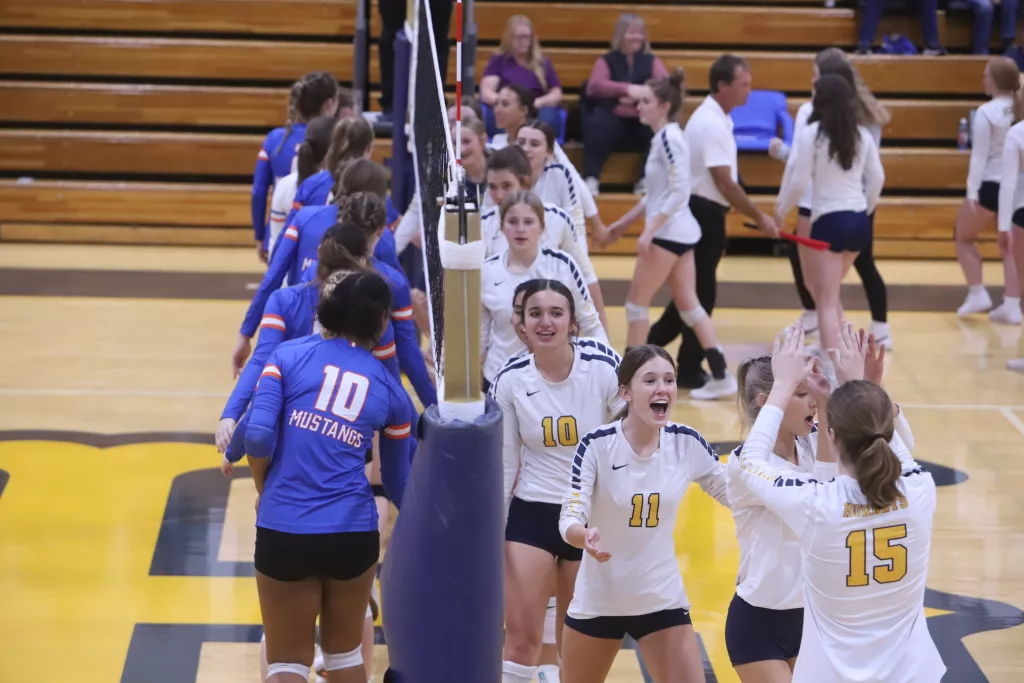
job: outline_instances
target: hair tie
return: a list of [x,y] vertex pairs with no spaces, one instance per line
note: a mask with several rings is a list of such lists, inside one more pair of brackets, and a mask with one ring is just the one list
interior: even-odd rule
[[872,440],[883,439],[888,440],[886,436],[884,434],[880,433],[876,433],[872,435]]

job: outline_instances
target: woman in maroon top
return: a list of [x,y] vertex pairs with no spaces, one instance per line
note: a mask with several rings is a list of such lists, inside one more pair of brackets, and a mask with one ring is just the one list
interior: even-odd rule
[[[645,158],[652,138],[652,130],[640,122],[636,106],[644,85],[650,79],[667,78],[668,72],[663,62],[652,54],[646,32],[644,20],[636,14],[623,13],[616,23],[611,45],[612,50],[596,60],[586,86],[586,93],[589,110],[583,126],[584,145],[583,162],[583,176],[593,195],[598,195],[600,172],[613,151],[635,151]],[[642,189],[642,163],[641,176],[637,184],[637,191]]]
[[[499,48],[487,64],[480,82],[480,100],[493,109],[498,102],[500,90],[508,85],[516,85],[530,91],[534,98],[533,106],[538,110],[538,116],[559,132],[561,128],[561,115],[559,107],[563,94],[558,77],[550,61],[543,56],[540,44],[534,34],[530,19],[521,15],[513,15],[507,20]],[[485,115],[489,133],[495,134],[499,127],[492,114],[488,111]]]

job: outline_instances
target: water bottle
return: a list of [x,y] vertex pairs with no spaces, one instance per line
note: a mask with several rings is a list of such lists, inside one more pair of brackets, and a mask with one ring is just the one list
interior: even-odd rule
[[967,151],[969,144],[969,133],[968,122],[966,118],[961,118],[959,124],[957,143],[957,145],[960,152]]

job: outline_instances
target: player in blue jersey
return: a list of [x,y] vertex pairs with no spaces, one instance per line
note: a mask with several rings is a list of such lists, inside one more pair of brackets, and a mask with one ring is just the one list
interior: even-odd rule
[[335,116],[339,106],[338,97],[339,89],[336,81],[329,73],[315,72],[306,75],[292,86],[289,105],[289,122],[286,127],[276,128],[269,133],[260,149],[253,178],[251,206],[252,221],[258,254],[262,261],[267,261],[267,207],[269,195],[277,181],[291,173],[293,159],[305,135],[306,123],[315,116]]
[[371,354],[390,317],[391,293],[386,281],[375,273],[357,272],[346,275],[317,307],[324,339],[277,348],[263,372],[245,435],[245,446],[257,491],[256,579],[267,644],[269,681],[308,680],[314,652],[314,627],[319,613],[324,668],[335,683],[367,680],[359,643],[380,549],[376,510],[370,486],[363,472],[364,454],[376,431],[384,429],[380,444],[383,484],[396,505],[400,504],[409,472],[411,413],[403,389]]
[[370,157],[375,136],[371,125],[363,117],[341,119],[334,130],[329,150],[318,171],[298,185],[291,209],[286,219],[285,226],[291,226],[299,210],[304,207],[323,206],[329,202],[332,191],[347,163],[357,159]]

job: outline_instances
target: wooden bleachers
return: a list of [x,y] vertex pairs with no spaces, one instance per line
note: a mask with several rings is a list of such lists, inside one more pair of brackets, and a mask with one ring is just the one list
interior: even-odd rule
[[[249,243],[248,184],[258,146],[265,132],[283,121],[288,84],[301,73],[324,68],[348,82],[354,64],[355,0],[9,0],[0,7],[0,178],[0,227],[0,239],[220,244]],[[755,87],[787,92],[791,114],[807,99],[814,51],[827,43],[849,48],[856,42],[857,13],[849,8],[827,10],[811,0],[783,0],[788,7],[765,7],[742,1],[720,8],[710,0],[685,5],[654,1],[647,4],[484,2],[475,7],[480,39],[476,73],[481,73],[511,13],[530,15],[566,90],[565,107],[575,110],[580,85],[609,40],[618,13],[629,10],[645,16],[657,53],[668,65],[686,68],[690,111],[706,92],[708,66],[724,48],[745,55],[751,63]],[[883,162],[887,171],[886,201],[878,220],[878,254],[952,256],[949,234],[966,173],[966,156],[952,148],[958,120],[981,101],[980,80],[984,59],[966,55],[856,58],[866,82],[894,113],[884,133]],[[764,156],[742,155],[741,178],[768,208],[784,167]],[[948,48],[969,46],[971,16],[940,14],[940,33]],[[639,167],[636,155],[615,155],[606,168],[601,183],[613,187],[630,185]],[[605,220],[613,220],[636,199],[631,195],[605,192],[598,200]],[[895,31],[917,37],[914,17],[885,18],[880,33]],[[371,88],[380,80],[376,49],[372,49],[369,73]],[[729,234],[739,237],[752,235],[732,216]],[[376,159],[388,157],[390,141],[377,141]],[[627,237],[612,250],[629,254],[635,237]],[[565,148],[577,164],[582,150],[572,141]],[[371,37],[379,34],[379,16],[371,12]],[[41,178],[31,183],[14,183],[21,176]]]

